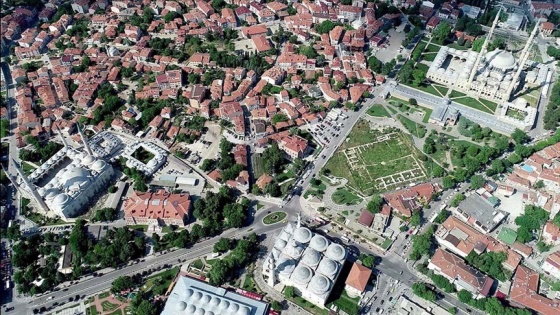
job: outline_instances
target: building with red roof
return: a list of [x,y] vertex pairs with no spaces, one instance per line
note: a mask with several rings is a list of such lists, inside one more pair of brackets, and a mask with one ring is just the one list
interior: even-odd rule
[[355,262],[352,267],[348,276],[345,283],[346,284],[345,289],[350,297],[356,297],[361,295],[365,290],[371,276],[372,270],[368,268],[357,262]]
[[553,315],[557,314],[560,307],[560,300],[556,299],[550,299],[538,293],[539,279],[539,273],[523,266],[519,266],[516,270],[510,292],[510,302],[515,306],[525,307],[544,315]]
[[128,224],[132,225],[143,224],[164,226],[171,225],[185,226],[185,223],[188,221],[191,202],[189,193],[173,194],[169,193],[162,189],[155,192],[142,192],[134,191],[132,195],[125,201],[124,206],[125,219]]

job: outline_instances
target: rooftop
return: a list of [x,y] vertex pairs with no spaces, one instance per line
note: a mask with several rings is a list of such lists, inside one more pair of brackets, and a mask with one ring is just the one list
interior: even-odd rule
[[492,230],[505,218],[506,214],[502,211],[494,207],[492,202],[491,202],[480,195],[473,193],[458,205],[458,212],[467,218],[468,222],[472,225],[487,232]]

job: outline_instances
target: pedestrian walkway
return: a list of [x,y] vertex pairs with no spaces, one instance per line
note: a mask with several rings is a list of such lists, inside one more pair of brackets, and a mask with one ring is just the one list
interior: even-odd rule
[[[103,298],[99,298],[99,295],[94,296],[94,299],[88,308],[92,307],[92,306],[96,308],[97,312],[102,315],[106,315],[110,314],[114,315],[116,314],[127,315],[127,309],[124,309],[129,306],[129,302],[123,302],[117,299],[111,294],[111,295]],[[89,315],[94,312],[90,311]],[[119,312],[120,309],[120,314]]]

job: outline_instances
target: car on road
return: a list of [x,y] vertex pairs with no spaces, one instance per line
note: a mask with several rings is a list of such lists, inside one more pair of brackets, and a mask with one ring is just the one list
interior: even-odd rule
[[380,304],[383,305],[385,301],[383,300],[381,300]]
[[322,155],[322,159],[325,159],[326,157],[326,155]]

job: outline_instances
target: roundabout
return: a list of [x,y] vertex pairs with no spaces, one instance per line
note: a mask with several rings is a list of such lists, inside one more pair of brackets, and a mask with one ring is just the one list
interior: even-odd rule
[[274,212],[267,215],[263,218],[263,223],[266,225],[271,225],[282,221],[286,219],[287,217],[287,213],[278,211],[279,212]]

